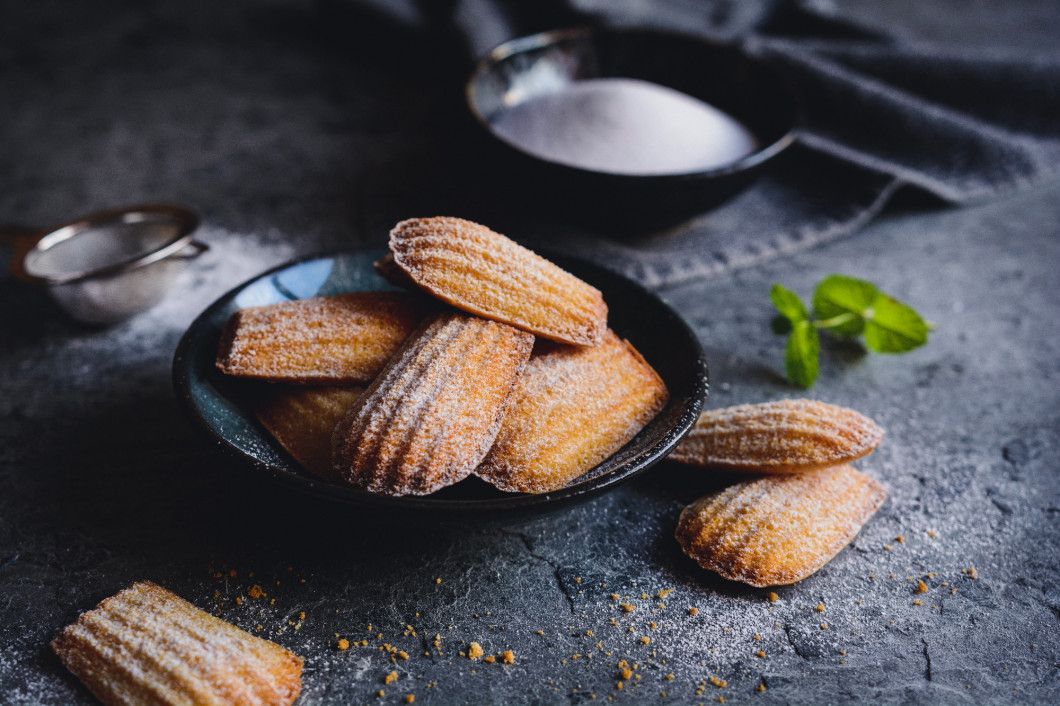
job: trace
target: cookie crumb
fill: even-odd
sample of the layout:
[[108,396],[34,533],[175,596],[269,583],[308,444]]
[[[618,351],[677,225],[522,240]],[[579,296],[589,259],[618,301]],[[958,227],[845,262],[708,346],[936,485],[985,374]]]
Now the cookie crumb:
[[698,609],[694,607],[690,607],[688,611],[689,615],[693,616],[698,614]]
[[350,644],[347,639],[343,638],[338,641],[337,646],[338,650],[346,650],[349,648]]
[[515,656],[513,650],[507,650],[501,654],[501,659],[504,664],[512,664],[515,660]]
[[410,704],[414,702],[415,700],[415,695],[413,694],[408,694],[405,698],[405,703],[409,703]]
[[390,684],[398,680],[398,674],[395,670],[386,675],[384,679],[384,684]]
[[779,600],[779,596],[774,592],[770,592],[768,597],[770,602],[774,602],[774,603]]
[[823,612],[825,608],[823,603],[819,603],[815,608],[816,612]]
[[927,592],[928,588],[926,584],[922,581],[918,581],[917,588],[917,592],[922,593]]
[[467,657],[472,660],[476,659],[480,657],[484,654],[484,651],[480,644],[476,642],[471,642],[469,648],[467,652]]

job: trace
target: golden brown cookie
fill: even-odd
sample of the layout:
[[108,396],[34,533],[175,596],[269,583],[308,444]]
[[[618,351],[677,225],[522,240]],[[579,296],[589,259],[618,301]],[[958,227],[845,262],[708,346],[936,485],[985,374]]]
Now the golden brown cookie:
[[798,474],[766,476],[737,484],[699,499],[682,512],[675,535],[684,552],[704,568],[714,571],[725,578],[759,587],[789,584],[805,578],[824,566],[849,542],[886,499],[886,492],[878,482],[846,465]]
[[205,613],[169,591],[150,582],[139,582],[100,603],[96,608],[81,615],[76,622],[65,628],[51,644],[64,665],[98,698],[109,706],[126,706],[146,704],[192,704],[208,706],[243,704],[250,706],[287,706],[297,698],[301,689],[302,659],[276,644],[251,635],[222,620]]
[[429,318],[406,342],[336,428],[333,440],[333,461],[337,472],[348,482],[369,491],[391,495],[427,494],[465,478],[479,464],[497,435],[503,410],[530,354],[535,337],[504,324],[458,313],[445,313]]
[[546,338],[567,343],[589,345],[597,343],[606,331],[607,308],[599,291],[540,256],[482,225],[457,218],[435,217],[401,221],[390,232],[390,247],[396,264],[421,288],[461,310],[508,324]]
[[621,340],[609,329],[600,344],[590,347],[552,345],[541,351],[536,349],[517,385],[495,442],[476,474],[502,490],[533,493],[547,492],[562,487],[602,462],[634,437],[668,402],[666,386],[652,368],[628,342]]
[[231,316],[222,333],[216,367],[229,375],[273,381],[333,385],[369,383],[426,314],[426,305],[422,298],[399,292],[361,292],[328,297],[313,298],[240,309]]
[[812,400],[797,399],[757,404],[750,404],[703,412],[692,431],[668,458],[684,463],[750,473],[796,473],[848,463],[869,453],[879,445],[884,433],[872,420],[853,410]]
[[260,422],[287,452],[310,473],[328,480],[339,480],[334,471],[331,460],[331,440],[335,427],[364,391],[364,387],[321,387],[286,385],[266,385],[258,393],[254,402],[254,412]]

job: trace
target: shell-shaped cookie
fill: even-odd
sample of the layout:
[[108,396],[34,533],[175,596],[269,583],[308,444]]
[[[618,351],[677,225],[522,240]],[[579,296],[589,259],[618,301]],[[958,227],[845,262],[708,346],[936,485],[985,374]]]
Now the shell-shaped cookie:
[[759,587],[789,584],[807,577],[822,567],[849,542],[886,499],[886,491],[877,481],[847,465],[799,474],[768,476],[740,483],[697,500],[682,512],[675,535],[684,552],[704,568],[714,571],[725,578]]
[[329,385],[369,383],[422,319],[428,310],[424,298],[401,292],[361,292],[328,297],[320,297],[239,309],[231,316],[222,333],[216,367],[229,375],[273,381]]
[[139,582],[100,603],[96,608],[83,614],[56,637],[51,646],[63,663],[93,694],[108,706],[154,704],[285,706],[295,701],[301,689],[302,660],[286,649],[248,633],[197,608],[167,590],[149,582]]
[[534,336],[503,324],[454,312],[432,317],[411,336],[335,429],[332,443],[334,468],[346,481],[371,492],[393,495],[427,494],[465,478],[478,465],[495,439],[505,406],[533,348]]
[[335,473],[331,461],[331,441],[335,427],[364,391],[364,387],[324,387],[285,385],[268,385],[257,392],[253,405],[255,414],[260,422],[277,441],[301,466],[314,475],[329,480],[340,480]]
[[547,492],[566,485],[610,456],[636,435],[666,404],[668,397],[666,386],[652,368],[628,342],[621,340],[609,329],[600,344],[590,347],[549,345],[535,351],[517,385],[495,442],[476,474],[502,490],[533,493]]
[[884,433],[871,419],[851,409],[806,399],[798,399],[736,406],[702,413],[693,429],[668,458],[687,464],[754,473],[796,473],[843,464],[868,454],[879,445]]
[[598,290],[540,256],[482,225],[457,218],[435,217],[401,221],[390,232],[390,247],[396,264],[421,288],[461,310],[508,324],[542,337],[572,344],[592,345],[598,342],[606,330],[607,308]]

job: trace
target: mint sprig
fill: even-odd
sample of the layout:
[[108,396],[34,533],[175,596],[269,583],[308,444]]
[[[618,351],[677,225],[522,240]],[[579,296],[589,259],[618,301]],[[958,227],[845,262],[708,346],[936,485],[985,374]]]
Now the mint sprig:
[[869,350],[881,353],[904,353],[926,344],[930,326],[914,309],[882,292],[872,283],[844,275],[834,274],[822,280],[814,291],[812,315],[797,294],[775,283],[770,291],[770,298],[779,313],[773,322],[774,333],[788,336],[785,354],[786,377],[794,384],[805,388],[811,387],[818,376],[819,342],[818,329],[843,337],[864,336],[865,345]]

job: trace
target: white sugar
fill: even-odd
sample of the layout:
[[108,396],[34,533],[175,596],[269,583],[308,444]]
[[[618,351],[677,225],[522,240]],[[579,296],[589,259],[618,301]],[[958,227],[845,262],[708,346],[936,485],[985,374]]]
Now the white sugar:
[[715,107],[678,91],[646,81],[622,78],[600,78],[575,82],[561,90],[532,98],[500,113],[490,124],[499,136],[525,151],[551,161],[595,171],[632,175],[655,175],[697,172],[725,166],[754,152],[758,147],[755,137],[744,125]]

